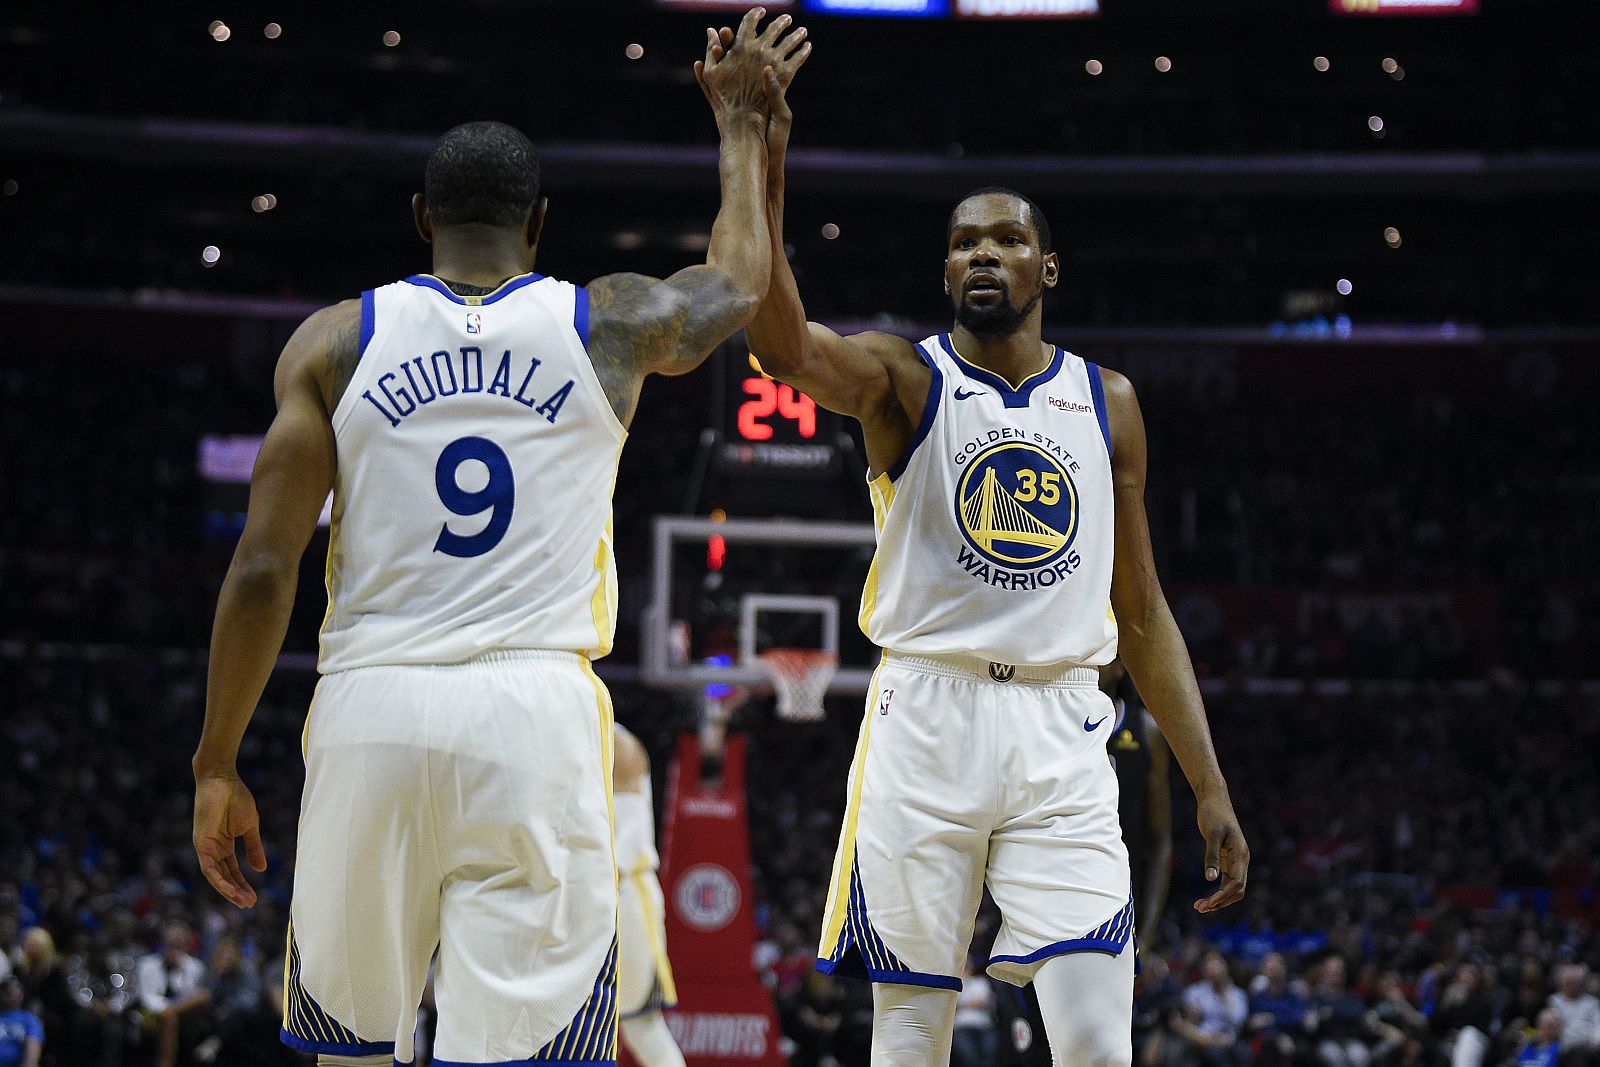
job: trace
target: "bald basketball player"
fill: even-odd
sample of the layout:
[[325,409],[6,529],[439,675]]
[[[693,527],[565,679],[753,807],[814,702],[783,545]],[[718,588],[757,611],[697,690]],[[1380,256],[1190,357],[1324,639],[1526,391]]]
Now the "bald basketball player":
[[950,330],[915,343],[885,332],[842,336],[808,318],[782,247],[783,175],[790,116],[777,106],[768,129],[772,282],[746,337],[765,371],[861,423],[879,543],[862,597],[861,628],[885,653],[866,700],[819,954],[819,969],[874,981],[874,1067],[926,1067],[948,1063],[956,990],[985,881],[1004,919],[987,971],[1012,984],[1034,983],[1056,1062],[1076,1066],[1129,1064],[1135,921],[1128,858],[1119,829],[1116,776],[1106,752],[1116,712],[1098,686],[1098,668],[1120,654],[1196,794],[1206,878],[1220,885],[1194,907],[1208,913],[1243,898],[1249,855],[1214,749],[1190,658],[1157,579],[1144,505],[1147,440],[1137,398],[1127,378],[1042,341],[1041,301],[1062,275],[1045,215],[1026,195],[990,186],[957,202],[948,221],[942,279],[955,318]]

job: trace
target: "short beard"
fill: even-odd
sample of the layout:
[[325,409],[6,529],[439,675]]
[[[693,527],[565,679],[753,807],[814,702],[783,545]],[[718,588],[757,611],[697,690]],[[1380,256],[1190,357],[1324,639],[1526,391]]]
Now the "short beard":
[[974,335],[997,338],[1009,336],[1018,330],[1040,301],[1043,292],[1038,292],[1024,307],[1016,308],[1011,305],[1008,290],[1002,289],[1003,300],[995,305],[977,306],[969,304],[964,297],[957,304],[956,321]]

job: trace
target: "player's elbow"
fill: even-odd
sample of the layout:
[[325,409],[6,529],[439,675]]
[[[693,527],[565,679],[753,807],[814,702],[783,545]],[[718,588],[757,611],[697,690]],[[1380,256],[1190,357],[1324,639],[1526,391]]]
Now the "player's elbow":
[[298,578],[298,561],[283,554],[266,551],[241,552],[235,558],[227,577],[228,590],[234,597],[247,603],[260,604],[277,602],[292,597]]

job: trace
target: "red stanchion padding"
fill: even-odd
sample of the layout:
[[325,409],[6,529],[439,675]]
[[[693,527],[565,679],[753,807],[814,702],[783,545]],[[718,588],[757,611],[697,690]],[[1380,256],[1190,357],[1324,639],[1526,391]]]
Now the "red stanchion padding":
[[693,736],[681,737],[669,777],[662,852],[668,950],[676,980],[679,1004],[666,1017],[689,1067],[787,1067],[772,996],[752,968],[755,928],[750,876],[750,844],[745,788],[745,738],[735,733],[725,741],[721,781],[708,785],[702,781],[699,745]]

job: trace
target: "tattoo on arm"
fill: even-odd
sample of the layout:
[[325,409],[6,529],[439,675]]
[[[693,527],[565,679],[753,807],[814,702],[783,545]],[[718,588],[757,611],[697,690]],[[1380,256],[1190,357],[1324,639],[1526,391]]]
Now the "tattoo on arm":
[[360,315],[358,310],[355,314],[344,314],[341,321],[329,327],[326,354],[325,373],[326,391],[325,396],[330,417],[337,407],[352,378],[362,354],[360,344]]
[[590,311],[589,353],[598,377],[619,419],[626,425],[631,418],[643,376],[648,373],[682,374],[694,369],[722,342],[748,321],[757,303],[739,290],[727,273],[701,264],[682,270],[663,281],[636,274],[617,274],[598,279],[589,285]]

